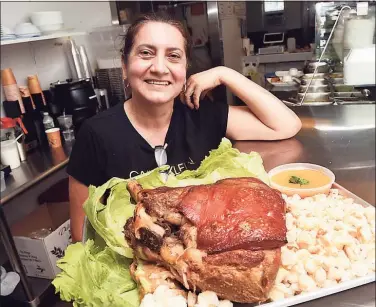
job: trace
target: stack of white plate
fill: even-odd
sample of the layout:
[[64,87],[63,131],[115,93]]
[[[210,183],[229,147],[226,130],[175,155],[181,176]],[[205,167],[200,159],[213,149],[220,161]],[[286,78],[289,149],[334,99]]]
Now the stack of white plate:
[[1,40],[14,39],[16,38],[15,34],[8,28],[2,25],[1,26]]

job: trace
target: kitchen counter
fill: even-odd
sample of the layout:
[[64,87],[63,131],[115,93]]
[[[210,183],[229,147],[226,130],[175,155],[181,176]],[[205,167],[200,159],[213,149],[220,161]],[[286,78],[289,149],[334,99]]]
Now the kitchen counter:
[[0,212],[0,236],[2,239],[1,246],[1,264],[5,266],[7,270],[12,269],[7,262],[9,260],[13,269],[20,274],[21,282],[10,296],[0,298],[0,305],[16,304],[14,302],[28,302],[32,306],[37,306],[40,300],[44,298],[53,296],[54,290],[48,279],[26,277],[24,270],[16,251],[10,230],[9,225],[16,220],[29,213],[36,200],[31,196],[41,192],[40,189],[45,189],[50,182],[50,179],[55,180],[60,177],[64,167],[68,162],[73,143],[65,143],[63,147],[52,149],[48,147],[38,148],[27,154],[27,160],[21,163],[21,166],[12,170],[11,174],[5,179],[6,185],[6,189],[1,193]]
[[27,160],[21,163],[21,166],[12,170],[11,174],[6,179],[6,190],[1,193],[1,199],[0,204],[4,205],[9,201],[18,195],[30,188],[34,185],[65,166],[68,162],[70,153],[73,145],[67,142],[63,147],[54,149],[48,147],[44,148],[38,148],[27,154]]

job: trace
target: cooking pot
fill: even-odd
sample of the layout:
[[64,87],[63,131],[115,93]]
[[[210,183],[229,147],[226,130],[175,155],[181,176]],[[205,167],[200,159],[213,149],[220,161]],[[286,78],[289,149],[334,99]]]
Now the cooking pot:
[[90,81],[81,79],[82,80],[73,80],[59,81],[51,84],[50,90],[52,91],[53,99],[51,109],[53,115],[58,116],[64,113],[72,116],[74,126],[76,131],[78,130],[84,120],[96,114],[98,106],[98,100]]

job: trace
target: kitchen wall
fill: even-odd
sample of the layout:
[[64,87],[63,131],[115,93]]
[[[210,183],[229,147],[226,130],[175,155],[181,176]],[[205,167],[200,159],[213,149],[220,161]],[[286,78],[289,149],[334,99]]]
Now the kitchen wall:
[[[69,66],[64,52],[63,43],[64,39],[56,39],[54,40],[49,40],[1,46],[1,68],[11,67],[19,85],[25,85],[27,76],[33,74],[38,74],[41,85],[43,90],[48,89],[50,83],[59,80],[64,80],[70,77]],[[83,2],[85,1],[60,2],[56,1],[44,2],[20,2],[1,2],[1,24],[12,29],[19,23],[24,22],[28,22],[30,13],[36,11],[50,11],[54,10],[61,11],[63,15],[64,24],[64,28],[79,31],[88,31],[96,27],[111,26],[111,19],[110,6],[108,1],[101,2],[97,1]],[[74,39],[78,45],[85,45],[92,68],[93,69],[97,66],[90,47],[88,36],[83,36],[75,36]],[[1,103],[4,99],[3,90],[1,92]],[[1,116],[5,115],[1,104]]]

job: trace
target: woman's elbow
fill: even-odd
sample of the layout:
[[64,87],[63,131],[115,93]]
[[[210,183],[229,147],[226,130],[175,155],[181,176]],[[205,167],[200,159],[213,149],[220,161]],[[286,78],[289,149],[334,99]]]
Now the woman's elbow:
[[279,132],[278,135],[278,139],[282,140],[294,137],[300,131],[302,127],[302,123],[299,117],[295,116],[297,117],[291,122],[283,127],[282,128]]

